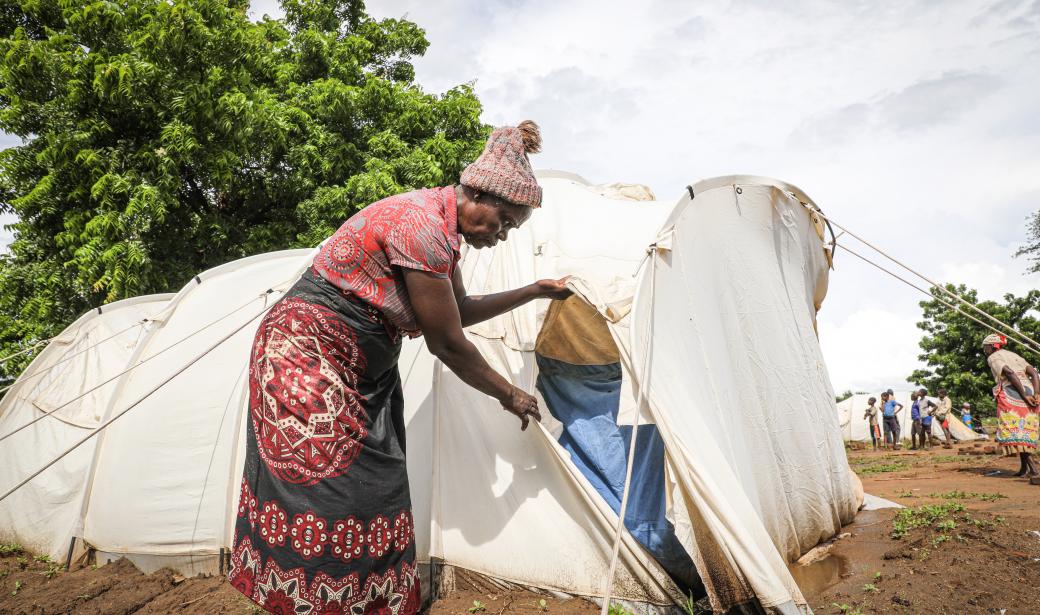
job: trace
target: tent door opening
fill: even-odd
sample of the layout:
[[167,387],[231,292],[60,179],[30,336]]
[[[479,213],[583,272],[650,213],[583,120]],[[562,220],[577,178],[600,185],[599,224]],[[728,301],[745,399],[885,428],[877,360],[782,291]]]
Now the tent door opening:
[[[538,370],[536,385],[550,413],[562,426],[558,439],[560,446],[568,452],[574,464],[616,514],[620,512],[633,426],[617,424],[623,383],[619,351],[609,332],[605,319],[591,306],[578,296],[551,303],[536,341],[535,354]],[[625,524],[626,529],[656,559],[684,593],[702,597],[704,590],[691,558],[678,539],[673,524],[667,517],[664,441],[655,424],[640,424],[636,431],[636,444]]]

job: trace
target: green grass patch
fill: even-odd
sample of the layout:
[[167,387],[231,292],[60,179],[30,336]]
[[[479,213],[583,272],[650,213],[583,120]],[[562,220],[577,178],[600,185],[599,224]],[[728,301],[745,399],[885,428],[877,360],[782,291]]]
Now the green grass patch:
[[951,491],[950,492],[934,493],[928,494],[930,498],[955,500],[960,499],[974,499],[984,501],[994,501],[1007,498],[1007,496],[999,493],[985,493],[975,492]]
[[896,472],[911,468],[908,463],[900,461],[895,461],[890,463],[877,463],[863,466],[858,468],[854,468],[857,474],[864,475],[870,475],[874,474]]
[[6,543],[4,544],[0,544],[0,556],[12,555],[16,555],[23,554],[24,550],[22,546],[16,543]]
[[942,522],[952,521],[951,516],[956,513],[965,511],[964,505],[958,502],[948,502],[946,503],[909,508],[898,511],[893,521],[893,529],[890,536],[895,539],[900,539],[904,537],[912,530],[919,527],[925,527]]

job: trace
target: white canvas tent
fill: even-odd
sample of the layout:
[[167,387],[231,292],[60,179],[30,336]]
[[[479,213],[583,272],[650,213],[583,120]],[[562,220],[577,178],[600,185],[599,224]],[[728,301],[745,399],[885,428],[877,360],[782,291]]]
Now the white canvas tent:
[[[666,443],[669,516],[708,588],[713,608],[720,612],[755,604],[777,613],[810,612],[786,565],[849,522],[860,504],[844,452],[832,392],[815,333],[815,315],[825,295],[830,258],[813,202],[795,187],[765,178],[733,176],[697,183],[676,202],[631,199],[639,190],[596,187],[569,173],[541,172],[545,204],[509,241],[493,250],[464,253],[463,272],[471,294],[504,290],[541,278],[573,274],[572,287],[605,316],[622,356],[625,383],[618,422],[656,423]],[[65,558],[70,536],[105,558],[127,556],[146,572],[166,565],[187,574],[216,571],[232,538],[243,457],[247,353],[258,319],[310,262],[311,251],[286,251],[247,258],[202,273],[172,298],[152,297],[113,305],[79,320],[46,349],[0,403],[0,437],[95,386],[101,369],[127,372],[79,404],[90,420],[66,421],[67,407],[0,442],[0,489],[5,491],[108,420],[112,425],[0,504],[0,534],[57,558]],[[591,597],[599,596],[609,571],[617,519],[554,439],[552,421],[524,434],[498,404],[464,385],[417,341],[406,342],[400,363],[406,401],[409,465],[419,558],[523,585]],[[532,347],[547,305],[538,301],[467,331],[491,365],[528,391],[536,379]],[[612,596],[644,605],[673,605],[681,598],[667,574],[627,533],[623,533]],[[116,343],[96,340],[142,318],[133,335]]]
[[[868,423],[863,417],[870,397],[880,400],[880,392],[869,394],[856,394],[836,404],[841,429],[844,441],[871,442]],[[905,407],[898,415],[900,426],[900,439],[910,439],[912,421],[910,417],[911,400],[909,391],[894,391],[896,400]],[[955,441],[972,441],[987,438],[969,429],[952,411],[948,416],[948,426]],[[932,421],[932,435],[945,442],[945,435],[938,421]],[[929,397],[934,402],[938,402],[937,398]]]

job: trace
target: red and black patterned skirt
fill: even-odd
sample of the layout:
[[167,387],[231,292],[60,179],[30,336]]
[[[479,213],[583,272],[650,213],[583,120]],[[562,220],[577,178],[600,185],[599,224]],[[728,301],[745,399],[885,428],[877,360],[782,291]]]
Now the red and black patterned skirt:
[[289,615],[363,614],[410,615],[420,610],[420,594],[405,454],[405,430],[400,376],[397,367],[401,341],[376,311],[309,271],[265,316],[255,338],[251,356],[249,403],[251,429],[247,429],[247,450],[229,577],[231,585],[270,613]]

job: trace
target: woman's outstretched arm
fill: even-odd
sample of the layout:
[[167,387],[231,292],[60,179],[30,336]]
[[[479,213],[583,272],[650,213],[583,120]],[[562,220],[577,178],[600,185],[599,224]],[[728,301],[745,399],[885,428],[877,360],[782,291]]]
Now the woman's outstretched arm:
[[491,368],[477,349],[466,337],[462,329],[460,313],[450,281],[419,270],[402,269],[411,305],[429,350],[468,385],[498,400],[505,409],[522,420],[522,430],[527,428],[530,416],[540,421],[540,416],[535,398],[509,383],[506,379]]
[[462,327],[467,327],[484,321],[512,310],[536,298],[566,299],[572,292],[566,288],[566,278],[541,280],[520,288],[487,295],[468,296],[459,270],[457,268],[452,278],[452,288],[458,308]]

